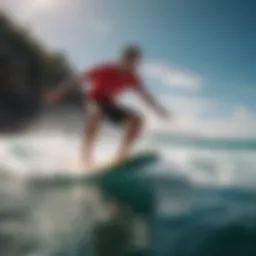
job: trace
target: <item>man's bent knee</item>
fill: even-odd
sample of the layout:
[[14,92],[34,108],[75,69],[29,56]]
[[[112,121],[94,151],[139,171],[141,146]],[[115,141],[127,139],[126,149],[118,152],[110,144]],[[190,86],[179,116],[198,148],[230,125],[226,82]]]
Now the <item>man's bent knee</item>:
[[137,128],[138,129],[142,128],[144,123],[144,122],[143,118],[137,115],[131,115],[129,118],[129,122],[132,126]]
[[101,120],[103,116],[102,112],[98,109],[94,108],[96,109],[90,110],[92,111],[88,113],[87,120],[89,122],[96,122]]

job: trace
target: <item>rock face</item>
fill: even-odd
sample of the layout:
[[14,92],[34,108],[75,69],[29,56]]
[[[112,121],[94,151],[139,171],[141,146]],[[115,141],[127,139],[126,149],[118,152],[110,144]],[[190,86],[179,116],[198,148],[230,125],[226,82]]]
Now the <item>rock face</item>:
[[3,130],[3,128],[8,129],[11,127],[17,126],[24,118],[32,116],[36,112],[38,108],[37,99],[39,95],[38,89],[34,86],[32,86],[32,78],[30,74],[31,70],[32,63],[29,62],[25,55],[20,54],[15,52],[15,46],[6,34],[5,38],[1,38],[0,51],[0,66],[1,64],[0,81],[1,86],[0,89],[0,126]]
[[[72,75],[72,70],[65,56],[60,53],[53,53],[46,50],[41,43],[31,36],[25,29],[14,24],[7,16],[0,12],[0,131],[5,130],[9,132],[10,128],[15,129],[20,128],[20,124],[24,124],[29,120],[37,115],[41,108],[41,104],[40,99],[43,92],[53,87],[61,80]],[[79,102],[75,94],[63,103],[72,102]]]

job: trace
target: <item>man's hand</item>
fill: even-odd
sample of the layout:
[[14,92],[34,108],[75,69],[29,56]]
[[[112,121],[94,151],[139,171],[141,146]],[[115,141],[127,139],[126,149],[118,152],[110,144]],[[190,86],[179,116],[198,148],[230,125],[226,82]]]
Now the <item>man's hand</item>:
[[170,112],[165,109],[161,109],[161,111],[159,111],[159,114],[161,118],[166,119],[170,119],[171,117],[171,116]]
[[153,108],[158,115],[163,118],[166,119],[170,118],[170,114],[169,113],[162,105],[157,102],[154,98],[145,88],[141,87],[138,91],[139,94],[146,103],[152,108]]
[[44,95],[44,97],[43,101],[48,105],[53,105],[58,103],[63,97],[64,96],[71,91],[80,84],[81,80],[82,80],[82,76],[75,76],[68,79],[59,85],[58,88]]
[[50,106],[53,105],[57,104],[60,100],[62,96],[62,93],[60,91],[56,90],[54,91],[52,91],[47,93],[43,96],[43,100],[45,104]]

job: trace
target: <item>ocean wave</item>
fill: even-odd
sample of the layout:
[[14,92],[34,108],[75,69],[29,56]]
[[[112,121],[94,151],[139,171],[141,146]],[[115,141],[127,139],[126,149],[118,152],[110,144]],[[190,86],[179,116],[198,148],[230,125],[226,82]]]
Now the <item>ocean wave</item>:
[[[140,219],[141,224],[145,225],[148,234],[145,245],[133,245],[133,252],[138,254],[158,256],[187,256],[235,255],[242,256],[247,255],[252,256],[256,253],[256,224],[255,220],[256,212],[256,191],[249,189],[230,187],[226,188],[203,186],[199,187],[187,181],[186,176],[172,174],[167,170],[165,164],[161,163],[162,171],[157,172],[157,165],[151,170],[142,170],[123,179],[120,174],[116,180],[99,192],[97,186],[92,187],[76,185],[59,187],[55,186],[40,189],[30,186],[26,183],[17,183],[16,179],[8,178],[10,186],[5,188],[5,207],[0,206],[0,247],[5,256],[20,256],[35,255],[50,256],[93,255],[101,246],[107,250],[128,250],[125,237],[135,233],[129,233],[134,221]],[[121,219],[112,218],[113,214],[118,209],[124,211]],[[105,237],[105,243],[97,241]],[[106,196],[105,192],[111,192]]]

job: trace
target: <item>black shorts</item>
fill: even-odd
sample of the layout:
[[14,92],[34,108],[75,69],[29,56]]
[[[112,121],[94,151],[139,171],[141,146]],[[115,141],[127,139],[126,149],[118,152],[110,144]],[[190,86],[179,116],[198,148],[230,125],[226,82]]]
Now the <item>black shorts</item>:
[[94,101],[94,102],[98,108],[99,107],[105,118],[114,124],[120,125],[124,123],[130,116],[134,116],[135,114],[136,113],[132,110],[126,107],[119,104],[117,104],[113,102],[101,100],[102,101]]

